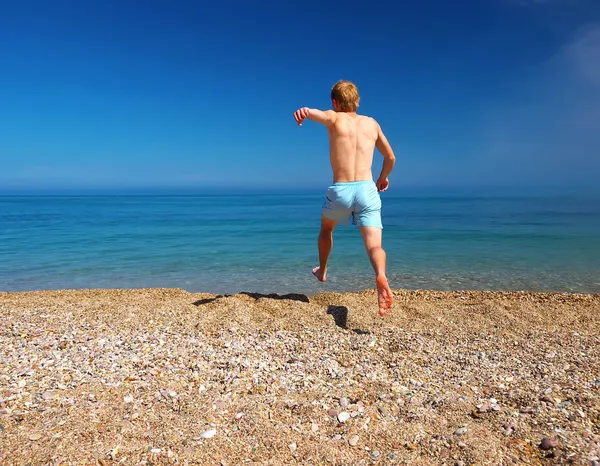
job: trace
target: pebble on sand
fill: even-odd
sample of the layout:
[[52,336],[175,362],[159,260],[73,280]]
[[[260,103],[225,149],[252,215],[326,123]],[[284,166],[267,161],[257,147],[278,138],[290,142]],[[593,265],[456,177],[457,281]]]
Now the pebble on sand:
[[217,432],[216,429],[210,429],[205,431],[200,434],[200,438],[207,439],[209,439],[215,436]]
[[543,439],[539,445],[539,448],[543,450],[550,450],[558,446],[558,442],[556,438],[551,438],[547,437]]
[[347,421],[351,417],[349,413],[347,412],[342,412],[337,415],[339,422],[343,423]]
[[36,432],[29,435],[29,440],[34,441],[36,441],[42,438],[42,436],[41,434]]
[[355,446],[357,445],[359,440],[359,436],[357,435],[353,435],[349,440],[349,445],[354,447]]
[[173,390],[168,389],[164,389],[160,391],[160,393],[164,398],[169,397],[173,398],[178,394]]
[[226,408],[226,404],[224,400],[218,400],[217,402],[216,400],[215,406],[217,410],[223,410]]
[[477,406],[477,412],[480,413],[484,413],[490,410],[492,405],[493,404],[489,401],[487,401]]
[[465,427],[460,427],[462,428],[458,428],[454,433],[456,435],[463,435],[467,433],[468,429]]

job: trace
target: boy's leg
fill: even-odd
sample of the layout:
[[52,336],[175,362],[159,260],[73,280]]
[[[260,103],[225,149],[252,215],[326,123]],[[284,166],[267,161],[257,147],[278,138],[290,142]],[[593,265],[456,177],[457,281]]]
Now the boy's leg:
[[318,245],[320,266],[314,268],[312,272],[318,280],[325,282],[326,280],[327,267],[328,259],[332,249],[333,243],[332,233],[338,223],[322,215],[321,220],[321,227],[318,239]]
[[375,227],[368,227],[362,226],[360,229],[367,252],[376,276],[376,284],[378,292],[379,313],[383,316],[387,314],[391,309],[393,304],[393,296],[386,277],[386,254],[382,247],[382,229]]

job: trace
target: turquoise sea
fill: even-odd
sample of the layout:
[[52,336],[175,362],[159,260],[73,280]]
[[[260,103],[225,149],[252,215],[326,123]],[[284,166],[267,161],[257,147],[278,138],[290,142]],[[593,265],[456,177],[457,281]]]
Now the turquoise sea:
[[[316,243],[323,193],[299,193],[166,195],[0,196],[0,292],[46,289],[176,287],[193,292],[233,293],[241,291],[312,294],[319,291],[348,291],[374,287],[372,273],[357,227],[337,227],[327,284],[319,284],[309,272],[317,263]],[[501,195],[414,190],[390,191],[383,194],[384,247],[388,254],[388,275],[392,288],[453,290],[462,289],[600,292],[600,197],[588,195]]]

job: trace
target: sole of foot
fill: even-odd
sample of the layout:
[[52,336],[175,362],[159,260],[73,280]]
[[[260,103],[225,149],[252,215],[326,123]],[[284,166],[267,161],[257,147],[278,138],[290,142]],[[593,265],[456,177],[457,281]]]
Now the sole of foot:
[[312,270],[312,273],[319,281],[324,282],[326,281],[326,271],[325,273],[321,272],[319,265]]

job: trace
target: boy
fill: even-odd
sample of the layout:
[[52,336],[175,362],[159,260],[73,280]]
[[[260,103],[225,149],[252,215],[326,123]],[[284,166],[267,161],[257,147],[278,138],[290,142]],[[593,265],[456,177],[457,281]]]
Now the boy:
[[[377,122],[372,118],[356,114],[360,98],[357,87],[349,81],[339,81],[331,89],[332,110],[324,111],[302,107],[293,114],[296,121],[300,127],[306,118],[325,125],[328,131],[330,150],[330,161],[333,173],[333,185],[328,189],[325,202],[321,212],[321,228],[318,240],[318,245],[320,265],[312,270],[315,277],[322,282],[326,281],[328,259],[333,245],[333,231],[338,223],[345,225],[352,217],[353,223],[359,226],[367,252],[376,276],[376,285],[378,292],[379,315],[384,316],[390,311],[393,303],[393,296],[386,277],[386,254],[382,247],[381,201],[378,193],[387,190],[389,185],[388,177],[395,163],[395,156],[390,145]],[[384,157],[383,167],[377,182],[373,182],[371,170],[375,146]]]

